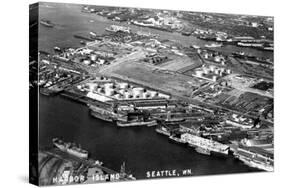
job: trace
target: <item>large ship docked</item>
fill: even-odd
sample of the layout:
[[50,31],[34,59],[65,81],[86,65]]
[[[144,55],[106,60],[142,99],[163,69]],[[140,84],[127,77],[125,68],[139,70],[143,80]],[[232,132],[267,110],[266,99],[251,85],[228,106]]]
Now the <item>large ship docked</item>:
[[274,163],[273,154],[269,153],[265,151],[260,148],[254,147],[249,147],[239,146],[234,154],[235,157],[237,158],[245,164],[251,167],[256,168],[267,171],[273,171],[274,169]]
[[150,115],[147,111],[141,110],[139,110],[135,109],[134,111],[130,111],[126,113],[126,116],[122,116],[126,119],[117,121],[117,126],[123,127],[132,126],[148,126],[148,127],[157,125],[157,121],[155,119],[151,119],[150,116]]
[[195,147],[196,151],[200,153],[209,155],[212,153],[217,153],[227,155],[229,154],[229,149],[230,149],[228,145],[222,144],[213,140],[207,139],[193,134],[187,133],[185,133],[181,135],[181,140],[184,142],[188,143],[191,147]]
[[122,127],[137,126],[148,126],[148,127],[152,126],[156,126],[157,124],[156,120],[143,121],[141,120],[133,120],[131,121],[119,121],[115,122],[117,123],[117,126]]
[[93,104],[88,104],[90,110],[90,114],[95,117],[99,119],[101,119],[105,121],[113,122],[118,120],[122,121],[126,121],[127,117],[126,114],[119,113],[117,112],[117,108],[111,103],[99,102],[97,101]]
[[62,140],[58,138],[53,138],[53,140],[52,140],[55,147],[56,147],[62,151],[74,156],[84,159],[87,159],[88,157],[88,151],[87,151],[83,149],[82,149],[74,143],[69,142],[65,142]]
[[132,30],[128,27],[120,26],[116,25],[112,25],[108,27],[104,30],[111,32],[116,32],[120,31],[121,32],[130,33],[131,31]]

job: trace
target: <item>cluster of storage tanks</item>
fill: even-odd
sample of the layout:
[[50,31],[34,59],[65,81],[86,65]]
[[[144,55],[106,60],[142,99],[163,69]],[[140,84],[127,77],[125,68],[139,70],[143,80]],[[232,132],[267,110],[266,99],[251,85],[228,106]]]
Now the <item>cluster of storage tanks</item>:
[[204,78],[208,78],[208,79],[210,78],[205,76],[208,75],[210,75],[212,80],[215,81],[220,77],[224,76],[225,75],[231,74],[231,70],[229,69],[227,69],[223,67],[217,67],[213,65],[209,65],[211,66],[203,66],[202,68],[195,71],[195,76],[197,77]]
[[97,64],[102,65],[105,63],[105,59],[99,58],[96,54],[92,54],[88,57],[90,58],[88,59],[83,60],[83,63],[87,65],[89,65],[93,63]]
[[91,82],[83,85],[79,85],[77,88],[81,90],[81,88],[86,91],[101,94],[111,98],[120,99],[118,100],[135,99],[141,99],[162,98],[170,98],[170,96],[156,91],[150,90],[148,90],[142,87],[137,87],[125,82],[121,82],[117,83],[113,82],[108,82],[104,83],[98,82]]

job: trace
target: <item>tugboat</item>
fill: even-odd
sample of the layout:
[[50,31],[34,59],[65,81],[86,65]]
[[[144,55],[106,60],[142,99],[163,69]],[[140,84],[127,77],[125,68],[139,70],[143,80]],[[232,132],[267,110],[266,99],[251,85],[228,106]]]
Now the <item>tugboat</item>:
[[83,159],[87,159],[88,157],[88,151],[81,149],[81,147],[76,145],[75,143],[68,142],[64,142],[64,141],[58,138],[53,138],[52,141],[55,147],[56,147],[60,150],[76,157]]
[[41,24],[47,27],[52,27],[50,28],[54,27],[54,24],[50,21],[45,19],[41,19],[40,21],[40,25]]

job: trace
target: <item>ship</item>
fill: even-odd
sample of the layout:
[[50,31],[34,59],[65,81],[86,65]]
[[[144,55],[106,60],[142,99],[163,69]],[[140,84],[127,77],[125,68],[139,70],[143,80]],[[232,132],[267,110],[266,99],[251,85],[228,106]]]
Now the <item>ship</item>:
[[42,26],[50,27],[54,27],[54,24],[50,21],[45,19],[41,19],[40,22],[40,24],[44,25]]
[[115,122],[117,123],[117,126],[122,127],[137,126],[148,126],[148,127],[152,126],[156,126],[157,124],[156,120],[143,121],[139,120],[133,120],[131,121],[119,121]]
[[94,32],[90,32],[89,34],[91,35],[89,36],[94,38],[98,35]]
[[165,127],[161,126],[157,128],[156,127],[155,131],[160,134],[167,135],[165,136],[170,136],[170,131]]
[[228,145],[222,144],[213,140],[204,138],[193,134],[187,133],[185,133],[181,135],[181,140],[184,142],[188,143],[190,146],[195,148],[197,152],[205,154],[217,153],[219,154],[228,155],[229,153],[229,149],[230,149]]
[[145,27],[147,27],[152,29],[161,30],[159,31],[173,32],[173,31],[172,29],[167,27],[154,25],[155,24],[148,22],[147,24],[146,21],[139,22],[137,21],[132,21],[131,23],[134,25]]
[[90,114],[95,117],[99,119],[101,119],[105,121],[112,122],[119,120],[124,121],[128,120],[126,114],[118,113],[117,112],[113,104],[98,102],[97,102],[93,104],[88,104],[90,110]]
[[179,137],[175,136],[176,135],[172,135],[168,137],[170,138],[169,139],[175,142],[179,143],[186,144],[187,142]]
[[211,43],[213,44],[208,45],[210,44],[206,44],[205,47],[209,48],[213,48],[222,47],[223,46],[222,43]]
[[79,158],[86,159],[88,158],[88,151],[85,150],[80,148],[80,146],[78,146],[74,143],[69,142],[65,142],[62,140],[58,138],[53,138],[52,141],[54,146],[58,148],[60,150],[74,156]]
[[131,31],[132,30],[128,27],[120,26],[116,25],[112,25],[108,27],[105,29],[105,30],[109,32],[121,32],[130,33]]
[[197,147],[196,146],[195,151],[201,154],[207,155],[211,155],[211,151],[207,148]]
[[188,36],[192,35],[192,32],[183,31],[181,34],[184,36]]
[[274,167],[273,154],[269,153],[266,151],[260,148],[253,147],[249,147],[239,146],[234,154],[234,156],[244,163],[245,164],[251,167],[256,168],[263,170],[272,172],[274,169]]

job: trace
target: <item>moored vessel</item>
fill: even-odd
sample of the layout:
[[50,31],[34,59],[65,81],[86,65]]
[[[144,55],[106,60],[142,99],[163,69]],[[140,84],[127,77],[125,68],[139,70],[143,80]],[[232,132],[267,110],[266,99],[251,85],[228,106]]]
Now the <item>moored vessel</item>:
[[75,143],[68,142],[64,142],[64,141],[58,138],[53,138],[52,141],[53,141],[53,145],[59,149],[60,150],[69,154],[83,159],[87,159],[88,157],[88,151],[87,151],[83,149],[81,149],[81,147],[76,145]]
[[185,133],[181,135],[181,139],[192,147],[199,148],[195,151],[205,154],[203,153],[210,153],[208,152],[200,152],[204,150],[208,150],[212,153],[216,153],[226,155],[230,154],[229,153],[229,149],[230,149],[228,145],[222,144],[216,141],[208,139],[192,134],[188,133]]
[[141,121],[135,120],[133,121],[119,121],[115,122],[117,123],[117,126],[122,127],[137,126],[148,126],[148,127],[152,126],[156,126],[157,124],[156,120],[145,121]]
[[54,25],[50,20],[42,19],[40,20],[40,24],[44,25],[42,26],[50,27],[54,27]]
[[208,45],[210,44],[206,44],[205,47],[209,48],[213,48],[222,47],[223,46],[222,43],[211,43],[213,44]]

